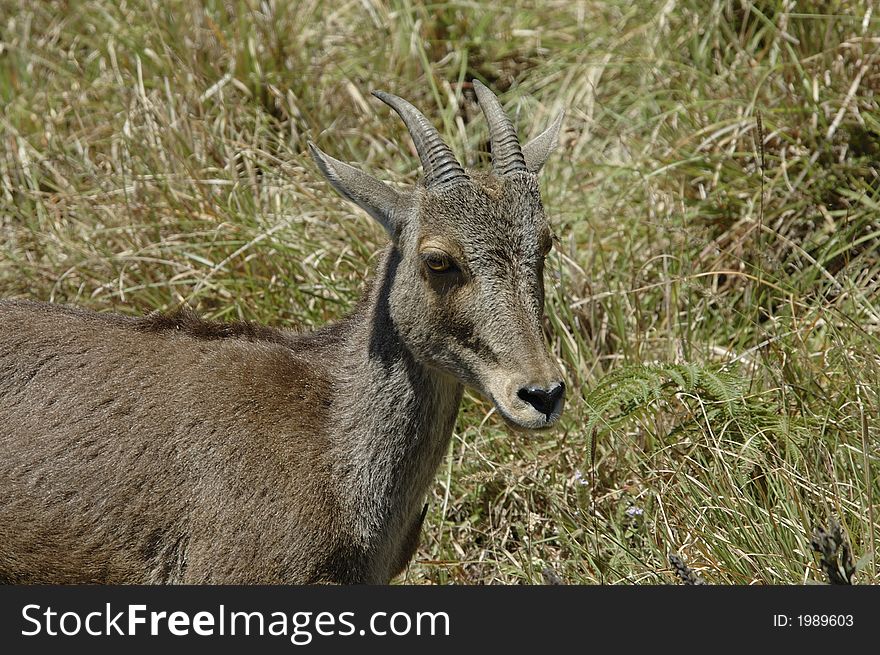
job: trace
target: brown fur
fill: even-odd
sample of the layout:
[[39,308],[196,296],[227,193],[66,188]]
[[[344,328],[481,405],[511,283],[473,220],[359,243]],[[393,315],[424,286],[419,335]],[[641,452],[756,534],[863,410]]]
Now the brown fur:
[[[300,334],[247,323],[227,324],[202,320],[190,311],[133,318],[27,301],[0,301],[0,581],[10,583],[386,583],[413,557],[425,514],[423,498],[448,447],[464,384],[491,398],[507,421],[525,429],[549,427],[561,413],[563,385],[542,341],[543,259],[548,238],[535,174],[554,144],[559,121],[522,152],[528,168],[500,176],[472,176],[446,164],[431,173],[441,188],[422,186],[403,194],[313,148],[319,167],[337,189],[383,223],[392,239],[380,258],[374,282],[350,317],[311,333]],[[456,264],[441,274],[429,269],[419,244],[446,243]],[[545,406],[522,396],[529,389],[555,390],[553,404]],[[436,136],[419,141],[439,148]]]
[[[329,408],[334,390],[325,366],[296,356],[296,335],[246,325],[224,326],[200,321],[191,313],[130,319],[24,302],[0,302],[0,415],[4,420],[0,485],[6,499],[0,503],[0,576],[8,582],[104,582],[113,583],[198,582],[308,582],[323,578],[344,580],[350,567],[329,557],[303,568],[294,556],[298,540],[321,538],[322,544],[309,543],[307,549],[339,554],[348,549],[330,520],[338,512],[319,474],[330,475],[324,458],[328,449],[323,424],[295,407]],[[346,323],[311,337],[313,346],[331,349],[345,332]],[[265,549],[275,550],[277,556],[265,560]]]

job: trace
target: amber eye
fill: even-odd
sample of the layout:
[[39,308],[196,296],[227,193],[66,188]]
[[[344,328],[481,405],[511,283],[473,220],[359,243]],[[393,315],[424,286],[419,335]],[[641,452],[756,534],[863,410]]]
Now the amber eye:
[[450,258],[444,253],[437,251],[432,251],[424,254],[423,256],[423,260],[428,269],[434,273],[444,273],[453,269],[453,264]]

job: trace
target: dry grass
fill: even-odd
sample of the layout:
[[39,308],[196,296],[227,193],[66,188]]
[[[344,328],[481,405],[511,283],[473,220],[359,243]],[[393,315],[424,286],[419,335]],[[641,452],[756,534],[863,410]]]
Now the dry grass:
[[418,165],[402,125],[367,92],[379,87],[409,98],[435,120],[463,161],[481,162],[485,129],[465,81],[477,76],[498,90],[524,135],[535,134],[560,107],[568,111],[561,150],[542,173],[546,202],[560,240],[548,281],[548,337],[574,389],[562,429],[532,439],[509,434],[481,398],[468,397],[432,497],[423,546],[405,582],[540,583],[545,570],[570,583],[674,583],[670,552],[708,583],[788,583],[825,579],[809,544],[814,528],[838,516],[856,562],[855,583],[877,582],[880,338],[880,38],[880,22],[867,3],[843,0],[806,11],[785,0],[747,1],[436,3],[426,6],[409,2],[148,1],[0,2],[0,296],[24,296],[126,312],[171,308],[184,300],[208,315],[306,327],[334,319],[351,307],[383,239],[380,228],[333,194],[304,153],[307,138],[393,182],[415,181]]

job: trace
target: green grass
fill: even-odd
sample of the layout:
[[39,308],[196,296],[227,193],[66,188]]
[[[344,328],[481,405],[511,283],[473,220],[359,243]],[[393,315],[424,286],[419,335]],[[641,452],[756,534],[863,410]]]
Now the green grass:
[[129,313],[171,308],[185,300],[210,317],[250,319],[282,326],[317,326],[351,309],[384,237],[379,226],[333,193],[304,152],[307,139],[391,182],[417,180],[417,163],[403,125],[368,92],[378,87],[406,97],[426,112],[466,163],[485,163],[485,125],[465,82],[476,76],[499,92],[524,137],[535,134],[563,107],[567,113],[560,150],[541,173],[546,205],[559,239],[548,278],[546,335],[573,389],[561,429],[534,437],[509,433],[484,399],[467,395],[445,467],[438,473],[420,552],[402,580],[411,583],[540,583],[547,567],[569,583],[675,583],[668,555],[676,552],[709,584],[785,584],[826,579],[809,543],[814,529],[838,516],[857,563],[856,583],[880,582],[874,553],[880,536],[880,158],[880,16],[860,2],[713,1],[392,2],[110,1],[24,3],[0,0],[0,296],[37,298]]

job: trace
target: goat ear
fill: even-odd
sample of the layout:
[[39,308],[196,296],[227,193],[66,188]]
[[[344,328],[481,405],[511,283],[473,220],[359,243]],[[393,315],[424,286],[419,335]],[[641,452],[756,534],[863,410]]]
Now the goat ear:
[[522,147],[522,151],[525,161],[528,170],[533,173],[538,173],[549,156],[554,151],[558,144],[558,136],[562,123],[564,112],[560,112],[548,128],[543,132]]
[[361,207],[381,224],[392,237],[396,237],[398,230],[394,219],[395,209],[401,194],[382,182],[356,168],[331,157],[309,142],[308,144],[311,154],[322,174],[341,195]]

